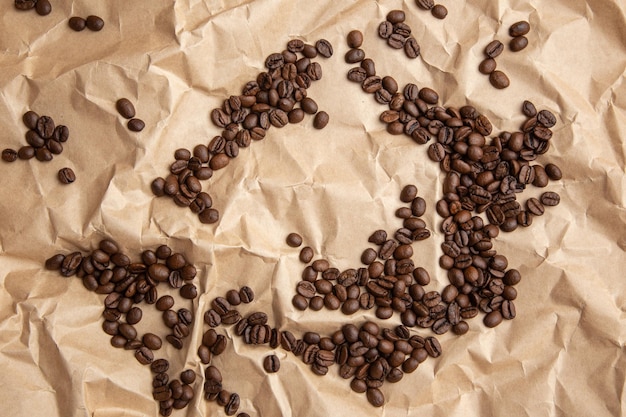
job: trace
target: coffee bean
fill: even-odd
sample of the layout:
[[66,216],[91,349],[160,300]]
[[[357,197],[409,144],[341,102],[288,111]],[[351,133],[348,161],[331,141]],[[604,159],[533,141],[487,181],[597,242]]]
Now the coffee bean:
[[522,105],[522,110],[523,114],[529,118],[531,118],[537,115],[537,111],[533,103],[527,100],[525,100]]
[[196,298],[198,294],[196,286],[193,284],[184,284],[180,289],[180,296],[186,299],[192,299]]
[[152,350],[157,350],[161,348],[162,346],[162,341],[160,337],[152,333],[147,333],[143,335],[142,340],[143,344],[148,348]]
[[365,53],[362,49],[356,48],[351,48],[345,55],[345,62],[351,64],[355,63],[360,62],[365,58]]
[[496,71],[491,72],[489,76],[489,80],[492,85],[493,86],[498,89],[502,89],[507,88],[510,84],[509,78],[507,77],[505,73],[499,70],[494,70]]
[[548,176],[551,180],[560,180],[562,177],[562,173],[560,169],[557,165],[550,163],[548,163],[545,167],[545,171]]
[[421,8],[421,9],[428,10],[432,9],[435,5],[434,0],[416,0],[416,2],[417,6]]
[[480,62],[478,69],[481,73],[487,75],[491,73],[495,70],[497,65],[495,60],[492,58],[487,58]]
[[249,303],[253,301],[254,299],[254,294],[253,290],[249,287],[245,286],[240,289],[240,297],[243,303]]
[[353,30],[348,33],[347,38],[347,43],[350,48],[359,48],[362,46],[363,40],[363,33],[358,30]]
[[560,202],[560,197],[558,193],[552,192],[544,192],[540,197],[540,202],[545,206],[555,206],[559,204]]
[[434,17],[438,19],[445,19],[448,13],[448,11],[446,7],[440,4],[436,4],[431,10],[431,12]]
[[13,162],[18,159],[18,152],[13,149],[11,149],[7,148],[2,151],[2,160],[6,162]]
[[485,315],[483,321],[485,325],[485,326],[491,328],[495,327],[501,323],[503,318],[502,314],[499,310],[495,310]]
[[142,310],[138,307],[132,307],[126,314],[126,319],[127,323],[133,325],[138,323],[142,318]]
[[493,40],[486,46],[484,51],[488,58],[495,58],[501,54],[504,48],[504,46],[501,42],[497,40]]
[[509,35],[512,37],[516,37],[526,35],[530,30],[530,24],[526,21],[518,21],[510,26],[509,29]]
[[516,52],[520,51],[526,48],[528,44],[528,39],[524,36],[517,36],[512,39],[509,43],[509,47],[511,51]]
[[39,120],[39,116],[36,112],[32,111],[29,111],[25,112],[22,118],[23,122],[27,128],[32,129],[30,130],[35,130],[37,125],[37,121]]
[[86,18],[86,27],[91,30],[94,31],[101,31],[104,26],[104,20],[98,16],[92,15],[91,15]]
[[368,388],[366,394],[369,403],[375,407],[382,407],[384,404],[384,396],[382,392],[377,388]]
[[273,373],[277,372],[280,368],[280,362],[279,358],[275,355],[268,355],[270,356],[266,356],[263,362],[263,366],[266,372],[269,373]]
[[408,37],[405,42],[403,47],[405,52],[406,56],[412,59],[414,59],[420,56],[420,47],[417,41],[414,37]]
[[69,19],[68,24],[71,29],[78,32],[84,30],[87,26],[86,21],[83,17],[74,16]]
[[333,54],[333,49],[332,45],[328,40],[324,39],[321,39],[316,42],[315,47],[318,53],[322,56],[326,58],[330,58]]
[[314,254],[312,247],[306,246],[300,252],[299,257],[300,261],[306,264],[310,262],[313,258]]
[[549,128],[553,127],[556,123],[556,118],[553,113],[547,110],[542,110],[538,113],[537,117],[537,121],[543,126],[547,128]]
[[19,10],[29,10],[35,8],[37,3],[37,0],[15,0],[14,3],[15,8]]
[[135,357],[140,364],[145,365],[149,364],[153,361],[154,357],[153,352],[149,348],[144,346],[145,347],[141,347],[135,351]]
[[404,11],[400,10],[393,10],[387,13],[386,20],[391,23],[394,24],[400,23],[405,21],[406,17]]
[[76,177],[72,169],[68,167],[64,167],[66,168],[61,168],[58,172],[58,177],[59,181],[63,184],[68,184],[73,183],[76,179]]
[[391,47],[395,49],[400,49],[404,48],[404,45],[406,41],[406,37],[400,34],[394,33],[387,38],[387,44]]
[[328,124],[329,120],[329,116],[327,112],[323,111],[319,111],[315,116],[314,118],[313,125],[316,129],[323,129]]
[[[119,114],[123,117],[127,119],[132,119],[136,115],[135,109],[131,101],[126,98],[122,98],[116,101],[116,108]],[[185,158],[188,159],[190,158]]]
[[128,121],[127,125],[128,129],[134,132],[139,132],[143,130],[145,126],[145,122],[143,120],[136,118],[132,118]]
[[232,393],[228,402],[224,407],[225,413],[227,416],[231,416],[235,414],[238,410],[240,405],[240,398],[238,394],[237,393]]
[[36,6],[35,7],[37,14],[41,16],[45,16],[51,13],[52,9],[52,7],[49,1],[50,0],[37,0]]

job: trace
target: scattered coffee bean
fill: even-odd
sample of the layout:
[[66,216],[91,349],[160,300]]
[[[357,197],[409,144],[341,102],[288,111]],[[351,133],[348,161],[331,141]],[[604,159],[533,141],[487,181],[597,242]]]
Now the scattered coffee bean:
[[349,47],[352,48],[359,48],[362,46],[363,40],[363,33],[358,30],[353,30],[348,33],[347,38],[347,42]]
[[323,111],[319,111],[315,116],[314,118],[313,125],[316,129],[323,129],[328,124],[329,120],[329,116],[327,112]]
[[526,35],[530,30],[530,24],[526,21],[518,21],[510,26],[509,29],[509,35],[512,37],[516,37]]
[[87,27],[87,23],[85,19],[81,17],[76,16],[69,18],[68,24],[71,29],[78,32],[83,30]]
[[486,46],[484,51],[488,58],[495,58],[499,56],[502,52],[504,50],[504,46],[501,41],[495,40],[491,42]]
[[130,119],[134,118],[136,113],[134,106],[131,101],[125,98],[122,98],[116,101],[116,108],[120,115],[125,118]]
[[145,122],[142,120],[137,118],[133,118],[128,121],[127,125],[128,129],[135,132],[139,132],[143,130],[145,126]]
[[35,7],[37,14],[41,16],[45,16],[51,13],[52,9],[51,3],[47,0],[37,0],[36,6]]
[[85,19],[86,27],[91,30],[94,31],[99,31],[103,29],[104,25],[104,21],[101,17],[93,15],[90,15]]
[[480,62],[478,69],[481,73],[486,75],[490,74],[495,70],[497,65],[495,60],[492,58],[487,58]]
[[528,39],[524,36],[517,36],[512,39],[509,44],[509,47],[511,51],[516,52],[520,51],[526,48],[528,44]]
[[6,162],[13,162],[18,159],[18,152],[13,149],[11,149],[7,148],[2,151],[2,160]]
[[286,243],[291,247],[297,247],[301,246],[302,242],[302,238],[299,234],[295,233],[289,233],[286,239]]
[[58,172],[58,177],[59,181],[63,184],[68,184],[73,183],[76,179],[75,173],[74,172],[71,168],[67,167],[63,168],[61,168]]
[[510,85],[510,81],[509,79],[505,73],[499,70],[495,70],[489,74],[489,80],[492,85],[496,88],[498,89],[502,89],[506,88]]
[[270,356],[266,356],[263,362],[263,366],[266,372],[269,373],[273,373],[277,372],[280,368],[280,362],[279,358],[275,355],[268,355]]
[[432,15],[436,18],[439,19],[445,19],[448,13],[448,11],[446,7],[440,4],[436,4],[431,10]]

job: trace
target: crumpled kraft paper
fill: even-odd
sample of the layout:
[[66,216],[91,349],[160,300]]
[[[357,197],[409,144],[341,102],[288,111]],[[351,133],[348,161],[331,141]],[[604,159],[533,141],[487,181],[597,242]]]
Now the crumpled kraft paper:
[[[428,360],[397,384],[384,384],[385,406],[376,410],[332,369],[326,377],[315,376],[300,360],[278,348],[281,370],[275,374],[264,373],[261,360],[273,350],[265,346],[247,346],[228,329],[229,348],[213,362],[223,371],[225,388],[242,396],[241,410],[257,416],[618,416],[624,414],[626,358],[625,204],[626,62],[626,8],[618,0],[490,1],[441,2],[450,10],[446,20],[438,20],[409,1],[196,0],[135,2],[115,0],[100,2],[58,0],[49,16],[15,10],[10,0],[0,6],[0,116],[2,149],[24,144],[22,114],[31,109],[71,128],[64,152],[46,164],[34,160],[0,164],[0,361],[4,373],[0,398],[6,416],[154,416],[159,407],[152,398],[150,369],[139,365],[130,352],[113,348],[101,328],[102,296],[85,290],[79,280],[42,269],[45,259],[58,252],[91,251],[103,237],[114,238],[131,258],[163,243],[184,254],[197,266],[199,297],[185,305],[197,313],[193,333],[180,352],[167,345],[160,352],[176,369],[191,368],[199,374],[194,400],[178,416],[223,415],[223,408],[202,399],[202,369],[195,353],[203,331],[202,315],[214,297],[247,284],[255,290],[256,300],[241,312],[266,311],[272,324],[300,335],[309,329],[328,335],[345,323],[375,319],[371,311],[347,317],[338,312],[295,311],[290,302],[302,269],[297,250],[285,245],[286,234],[298,231],[317,254],[339,268],[356,267],[370,232],[380,228],[391,231],[400,225],[394,215],[401,187],[412,182],[429,204],[425,219],[433,236],[415,244],[415,263],[426,268],[434,279],[428,288],[441,290],[448,280],[438,264],[442,236],[434,205],[441,196],[442,173],[426,156],[426,149],[404,136],[391,137],[377,117],[384,108],[346,79],[345,35],[354,28],[365,33],[364,51],[376,62],[378,74],[393,75],[401,86],[409,82],[438,90],[443,106],[473,105],[490,119],[496,131],[520,129],[522,100],[528,100],[558,116],[551,148],[538,162],[559,164],[565,176],[546,189],[560,193],[562,202],[525,229],[500,235],[494,245],[522,273],[515,319],[489,330],[476,318],[465,336],[441,335],[442,356]],[[149,185],[154,178],[166,174],[175,149],[207,142],[220,131],[210,121],[208,113],[262,71],[266,55],[281,51],[295,37],[310,43],[325,37],[335,46],[331,59],[318,58],[324,75],[308,92],[330,116],[329,126],[318,132],[309,116],[300,124],[272,130],[211,179],[207,186],[222,217],[218,225],[206,225],[167,198],[153,198]],[[496,38],[507,44],[509,25],[519,20],[530,21],[529,46],[518,54],[507,50],[496,60],[512,81],[509,89],[495,90],[477,69],[487,43]],[[377,37],[377,27],[390,9],[403,9],[423,54],[412,61]],[[120,97],[130,98],[147,127],[140,133],[129,132],[113,104]],[[66,25],[70,16],[100,15],[106,23],[102,32],[72,32]],[[139,331],[165,330],[155,310],[146,305]],[[55,172],[66,165],[75,170],[78,181],[65,187],[57,181]],[[530,187],[522,197],[538,196],[543,190]],[[391,327],[399,323],[398,316],[379,324]]]

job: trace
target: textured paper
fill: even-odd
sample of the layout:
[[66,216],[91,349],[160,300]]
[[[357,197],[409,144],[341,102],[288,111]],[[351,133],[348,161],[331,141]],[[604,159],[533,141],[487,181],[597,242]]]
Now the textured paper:
[[[443,106],[473,105],[490,118],[496,132],[519,129],[524,119],[520,105],[525,98],[558,116],[551,148],[538,162],[555,162],[563,171],[563,179],[547,186],[561,195],[561,205],[549,209],[528,228],[499,236],[494,245],[522,275],[515,319],[489,330],[476,318],[465,336],[441,335],[442,357],[426,361],[399,383],[383,385],[386,405],[375,410],[339,376],[335,365],[325,377],[315,376],[300,360],[278,348],[281,370],[268,376],[262,369],[262,359],[273,351],[268,346],[247,346],[228,329],[229,346],[214,362],[223,371],[225,388],[241,395],[241,410],[253,416],[598,416],[624,415],[626,268],[625,156],[626,108],[626,10],[619,0],[496,1],[441,1],[450,10],[447,19],[439,21],[411,1],[184,0],[81,2],[58,0],[49,16],[15,10],[10,0],[0,5],[0,116],[2,149],[24,145],[22,114],[31,109],[71,128],[64,152],[46,164],[34,160],[0,164],[0,358],[3,374],[0,402],[10,416],[157,416],[159,407],[152,398],[150,369],[137,363],[130,351],[114,349],[101,328],[102,296],[85,290],[80,282],[43,269],[44,260],[57,252],[91,251],[104,236],[114,239],[135,260],[140,252],[164,243],[183,253],[197,266],[199,297],[191,303],[176,302],[196,311],[196,322],[182,352],[166,346],[157,355],[168,355],[175,373],[186,367],[197,371],[196,398],[175,416],[225,415],[223,408],[202,399],[202,366],[195,355],[204,329],[202,317],[213,297],[248,284],[258,297],[241,312],[266,311],[272,324],[300,335],[309,329],[328,335],[345,323],[374,319],[372,311],[347,317],[338,312],[295,311],[290,302],[302,269],[297,250],[284,244],[288,232],[299,232],[316,253],[339,268],[356,267],[370,232],[380,228],[393,232],[400,224],[394,215],[401,187],[412,182],[429,204],[425,219],[433,236],[414,245],[416,264],[425,267],[434,279],[428,288],[441,290],[448,280],[438,264],[442,236],[433,204],[441,197],[442,176],[421,147],[405,136],[391,137],[377,117],[384,108],[346,79],[345,36],[352,28],[364,31],[364,52],[376,62],[378,74],[393,75],[401,86],[409,82],[438,90]],[[313,128],[311,116],[299,124],[270,130],[265,140],[241,151],[238,158],[206,184],[222,217],[218,225],[202,225],[191,211],[179,208],[168,198],[153,198],[149,185],[156,176],[166,175],[175,149],[207,142],[220,131],[210,121],[208,112],[257,76],[268,53],[279,52],[295,37],[310,43],[325,37],[335,46],[332,59],[318,58],[325,74],[308,92],[330,116],[330,124],[321,132]],[[508,26],[519,20],[530,21],[529,46],[518,54],[506,50],[496,61],[512,80],[509,89],[495,90],[477,70],[485,45],[495,38],[508,43]],[[422,49],[422,58],[411,61],[377,36],[377,27],[389,10],[402,8]],[[140,133],[129,132],[113,104],[120,97],[130,98],[147,127]],[[100,15],[106,22],[102,32],[72,32],[66,25],[70,16]],[[137,328],[166,333],[155,309],[144,305],[144,319]],[[56,180],[56,172],[65,165],[74,169],[78,181],[65,187]],[[521,198],[537,196],[543,191],[532,187]],[[380,325],[395,326],[400,319],[396,316]]]

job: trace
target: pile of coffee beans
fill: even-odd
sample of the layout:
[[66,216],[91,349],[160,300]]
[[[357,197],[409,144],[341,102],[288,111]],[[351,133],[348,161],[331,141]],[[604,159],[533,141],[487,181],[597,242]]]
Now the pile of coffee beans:
[[69,129],[64,125],[56,125],[53,119],[49,116],[44,115],[40,116],[33,111],[28,111],[23,115],[22,119],[28,130],[25,135],[27,145],[23,146],[17,151],[10,149],[3,150],[2,155],[2,159],[6,162],[12,162],[18,159],[27,160],[33,157],[42,162],[51,161],[55,155],[61,154],[63,150],[63,145],[69,138]]
[[[385,21],[381,22],[378,28],[378,32],[379,36],[387,41],[387,45],[394,49],[403,49],[408,58],[414,59],[420,56],[420,47],[417,41],[411,34],[411,27],[405,22],[406,18],[404,11],[400,10],[392,10],[387,15]],[[351,49],[346,55],[346,62],[351,64],[362,61],[364,54],[362,50],[358,49],[360,45]],[[349,45],[353,42],[349,41]]]
[[126,98],[119,98],[116,103],[116,108],[119,114],[123,117],[128,120],[127,125],[128,129],[135,132],[141,132],[145,126],[145,122],[139,118],[135,118],[136,114],[136,111],[134,106],[130,100]]
[[78,16],[74,16],[70,18],[68,22],[68,26],[73,30],[77,32],[83,31],[86,28],[92,31],[97,32],[103,29],[105,22],[101,17],[94,15],[89,15],[86,19]]
[[145,250],[141,255],[141,260],[135,262],[121,250],[115,242],[109,239],[105,239],[99,242],[98,248],[86,256],[77,251],[69,254],[58,253],[45,261],[45,269],[57,271],[64,277],[76,276],[81,279],[86,289],[105,295],[102,327],[104,332],[111,336],[110,344],[114,347],[133,351],[136,359],[142,365],[151,364],[151,368],[156,374],[153,381],[153,396],[160,404],[161,415],[168,416],[172,410],[185,407],[194,396],[193,382],[196,374],[191,370],[182,371],[180,380],[170,380],[167,371],[169,364],[165,359],[155,359],[154,352],[161,349],[163,342],[162,337],[149,331],[140,337],[135,325],[143,319],[143,310],[138,305],[143,302],[155,305],[156,309],[162,313],[163,323],[170,330],[164,339],[176,349],[182,349],[194,320],[194,314],[187,308],[174,309],[175,299],[170,295],[159,296],[157,286],[164,282],[174,289],[178,289],[180,296],[184,299],[191,300],[197,297],[197,291],[193,281],[197,273],[196,268],[186,260],[183,254],[174,252],[166,245],[162,245],[153,250]]
[[51,3],[47,0],[15,0],[14,5],[17,10],[25,11],[34,9],[39,16],[44,16],[50,14],[52,10]]
[[[497,64],[495,59],[503,52],[504,46],[502,42],[498,40],[494,40],[486,46],[484,51],[486,58],[480,63],[478,68],[481,73],[489,76],[490,83],[497,89],[502,89],[506,88],[510,85],[510,81],[507,75],[502,71],[496,69]],[[509,44],[509,49],[514,52],[522,51],[528,44],[528,40],[525,35],[530,31],[530,24],[526,21],[519,21],[510,26],[509,33],[512,39]]]
[[435,4],[434,0],[415,0],[418,7],[424,10],[430,10],[433,16],[438,19],[445,19],[448,13],[448,11],[446,7],[440,4]]
[[[438,357],[442,351],[438,340],[434,337],[423,337],[411,333],[407,326],[400,325],[393,328],[381,328],[373,321],[366,321],[359,327],[353,324],[346,324],[329,336],[324,336],[308,330],[298,339],[291,331],[279,329],[268,324],[268,314],[258,311],[244,315],[239,312],[237,306],[252,301],[253,295],[251,288],[244,287],[239,290],[231,290],[223,297],[216,297],[211,304],[211,309],[205,312],[204,319],[209,328],[204,334],[198,354],[203,364],[210,364],[212,355],[221,354],[226,346],[226,338],[216,332],[215,328],[221,325],[234,326],[234,333],[249,345],[268,345],[273,349],[280,348],[297,356],[310,367],[313,373],[320,376],[328,374],[330,367],[337,364],[340,377],[351,380],[351,387],[355,392],[364,393],[371,404],[378,407],[384,405],[384,395],[380,389],[385,381],[394,383],[400,381],[405,373],[412,373],[427,357]],[[224,406],[227,415],[232,415],[237,411],[240,401],[239,395],[224,390],[220,371],[213,365],[206,367],[205,396],[206,400],[217,400],[219,405]],[[276,354],[270,354],[263,359],[263,368],[268,374],[280,371],[280,360]]]
[[157,196],[170,196],[180,207],[187,207],[198,216],[202,223],[216,223],[221,215],[218,210],[212,207],[213,201],[209,194],[202,191],[201,180],[207,180],[212,177],[214,171],[226,167],[232,159],[238,157],[240,149],[246,148],[256,141],[263,140],[270,127],[282,128],[288,124],[301,122],[306,114],[315,115],[313,126],[318,129],[324,128],[330,122],[327,112],[318,111],[318,105],[313,99],[307,96],[307,90],[313,82],[322,78],[322,66],[317,62],[313,61],[318,55],[328,59],[333,53],[332,45],[325,39],[318,40],[314,45],[308,44],[299,39],[293,39],[287,43],[286,49],[279,53],[271,53],[265,60],[266,71],[259,73],[256,80],[246,83],[240,95],[234,95],[225,100],[220,108],[213,109],[210,114],[211,121],[223,130],[221,134],[212,138],[207,144],[199,144],[194,147],[192,152],[187,149],[177,149],[174,154],[175,161],[170,165],[170,173],[166,178],[158,177],[151,184],[152,192]]

